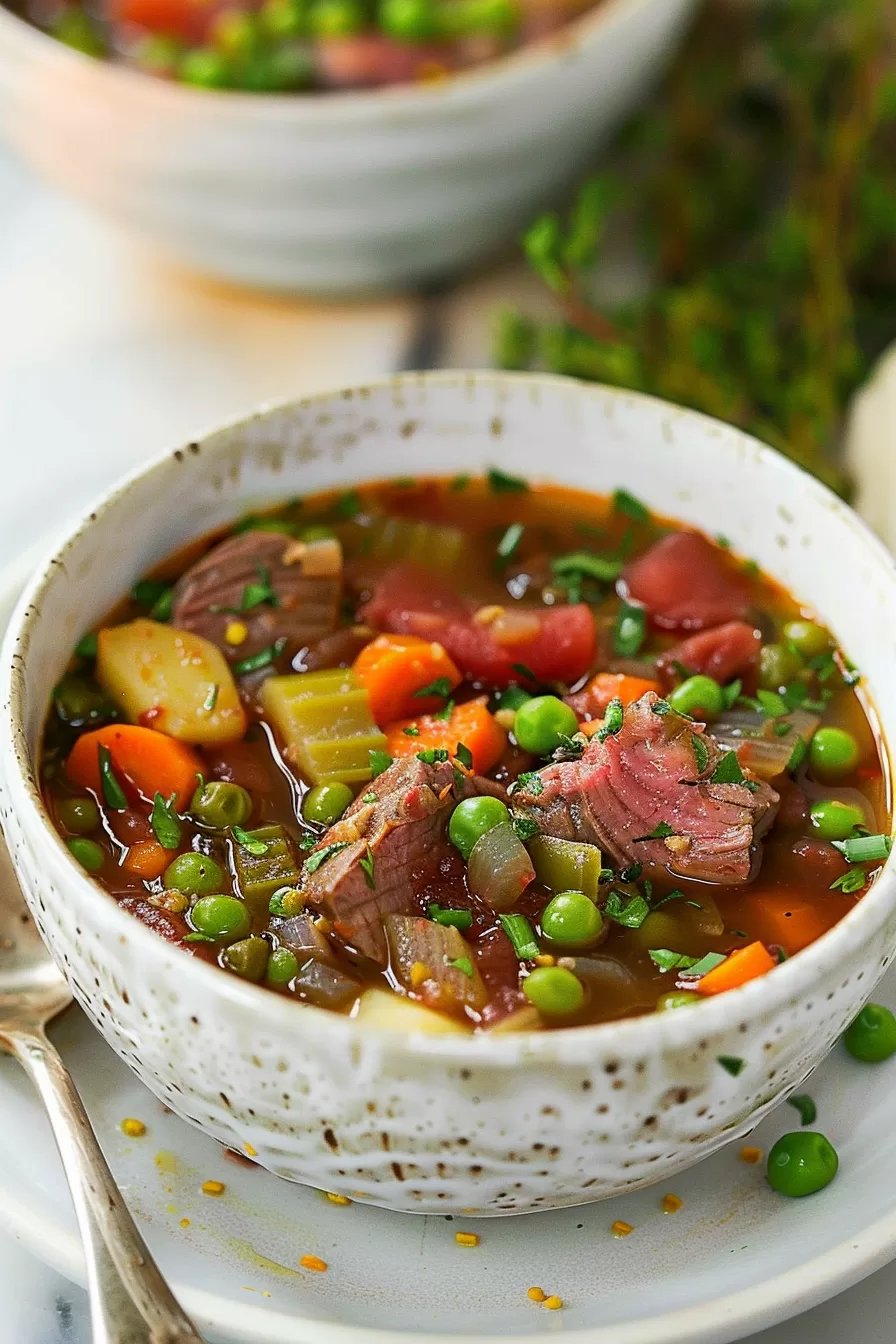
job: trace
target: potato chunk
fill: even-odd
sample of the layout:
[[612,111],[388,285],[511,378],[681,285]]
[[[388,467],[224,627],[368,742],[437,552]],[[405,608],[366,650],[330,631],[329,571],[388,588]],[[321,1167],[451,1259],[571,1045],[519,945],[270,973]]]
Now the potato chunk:
[[472,1028],[440,1012],[434,1011],[415,1001],[403,997],[392,991],[370,987],[361,996],[355,1016],[359,1022],[374,1028],[412,1033],[417,1032],[436,1035],[443,1034],[470,1034]]
[[229,666],[217,646],[201,636],[144,618],[99,631],[96,676],[106,693],[130,722],[149,726],[179,740],[200,745],[217,745],[243,738],[247,720]]

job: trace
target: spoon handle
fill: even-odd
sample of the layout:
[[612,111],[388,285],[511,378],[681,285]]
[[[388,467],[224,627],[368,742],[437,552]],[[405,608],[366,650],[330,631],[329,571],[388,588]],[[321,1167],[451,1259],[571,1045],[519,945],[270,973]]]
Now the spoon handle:
[[90,1302],[93,1344],[203,1344],[200,1337],[175,1300],[134,1223],[105,1160],[76,1088],[61,1058],[41,1031],[4,1031],[4,1041],[29,1073],[47,1111],[69,1184],[84,1247]]

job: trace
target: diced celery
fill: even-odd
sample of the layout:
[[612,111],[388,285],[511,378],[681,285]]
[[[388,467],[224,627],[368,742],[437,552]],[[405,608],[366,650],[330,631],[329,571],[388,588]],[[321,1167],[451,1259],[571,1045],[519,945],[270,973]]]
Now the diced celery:
[[387,740],[376,724],[371,713],[368,692],[360,687],[352,670],[330,669],[272,677],[263,683],[260,694],[263,709],[285,742],[285,754],[312,783],[339,781],[348,784],[364,783],[371,778],[370,751],[384,749]]
[[457,528],[401,518],[385,518],[375,526],[370,552],[375,558],[392,563],[402,562],[419,565],[449,573],[457,564],[464,550],[464,533]]
[[[240,891],[248,906],[256,913],[267,910],[273,893],[280,887],[297,885],[300,877],[300,870],[290,838],[280,825],[270,825],[248,832],[238,832],[246,843],[241,843],[235,836],[233,840],[233,862]],[[252,853],[252,849],[260,850],[263,844],[263,852]]]
[[553,892],[582,891],[592,900],[597,900],[602,862],[602,856],[599,847],[582,842],[564,840],[542,835],[533,838],[527,846],[539,882]]

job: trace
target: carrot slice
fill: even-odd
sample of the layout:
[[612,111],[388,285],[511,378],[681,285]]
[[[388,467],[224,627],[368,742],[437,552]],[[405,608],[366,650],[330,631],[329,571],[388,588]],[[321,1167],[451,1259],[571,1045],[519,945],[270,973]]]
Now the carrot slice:
[[387,750],[392,757],[407,757],[429,749],[445,749],[454,757],[459,744],[466,745],[472,756],[472,769],[477,773],[485,773],[498,762],[506,746],[506,733],[487,708],[485,697],[456,706],[447,719],[426,715],[393,723],[386,728]]
[[120,780],[146,799],[152,799],[157,791],[167,798],[174,794],[178,808],[186,808],[196,787],[198,774],[202,772],[202,760],[191,747],[152,729],[136,725],[112,724],[84,734],[76,742],[66,762],[66,772],[72,782],[99,795],[101,791],[98,750],[101,745],[109,750],[113,768]]
[[744,948],[734,951],[721,964],[697,981],[695,988],[701,994],[712,995],[724,992],[738,987],[753,979],[763,975],[775,967],[776,962],[763,943],[757,941]]
[[789,954],[796,953],[818,939],[841,918],[852,902],[843,903],[832,893],[825,893],[824,904],[805,898],[795,897],[786,891],[749,894],[744,905],[742,916],[751,933],[759,936],[765,944],[779,944]]
[[[383,634],[372,640],[360,653],[354,662],[354,671],[362,687],[367,690],[374,719],[380,727],[405,717],[437,710],[443,706],[451,691],[460,684],[463,676],[440,643],[409,635]],[[444,694],[421,696],[419,691],[437,682]]]
[[632,705],[650,690],[662,695],[661,684],[655,680],[621,673],[600,672],[586,686],[584,693],[590,697],[595,713],[603,715],[613,698],[619,698],[624,706]]
[[175,856],[174,854],[155,841],[142,841],[130,846],[121,867],[126,871],[147,881],[161,876]]

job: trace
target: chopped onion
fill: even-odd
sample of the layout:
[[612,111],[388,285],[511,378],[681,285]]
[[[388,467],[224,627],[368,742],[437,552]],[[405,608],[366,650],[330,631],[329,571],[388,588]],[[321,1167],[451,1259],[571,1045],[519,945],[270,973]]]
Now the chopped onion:
[[[799,738],[808,743],[819,722],[819,717],[800,708],[786,715],[776,718],[771,718],[758,711],[730,711],[713,724],[711,735],[720,746],[736,751],[740,765],[762,780],[770,780],[785,772]],[[780,725],[788,725],[788,731],[784,733],[778,731]]]
[[447,1012],[463,1013],[468,1007],[478,1012],[485,1006],[488,994],[470,947],[456,927],[413,916],[388,915],[384,922],[390,953],[391,970],[404,987],[418,995],[429,1007]]
[[526,610],[507,608],[489,625],[490,632],[495,641],[503,646],[527,644],[532,642],[538,635],[541,629],[541,624],[538,614],[530,609]]
[[288,546],[283,556],[283,563],[287,565],[299,564],[303,575],[307,577],[327,578],[341,575],[343,567],[343,556],[341,543],[334,537],[310,542],[295,541]]
[[497,911],[505,912],[513,908],[522,894],[536,876],[531,858],[510,823],[505,823],[490,830],[480,837],[471,853],[468,866],[468,882],[471,892]]
[[311,960],[298,972],[292,983],[293,990],[301,999],[317,1006],[337,1011],[344,1010],[358,998],[362,989],[361,983],[337,968],[319,961]]

